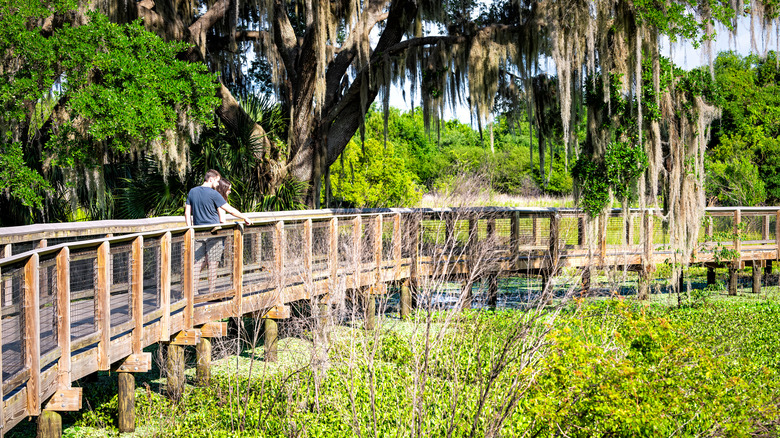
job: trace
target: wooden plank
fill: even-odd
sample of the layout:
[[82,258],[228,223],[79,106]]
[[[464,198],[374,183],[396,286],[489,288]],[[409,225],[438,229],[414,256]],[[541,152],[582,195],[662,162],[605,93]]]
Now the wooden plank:
[[360,287],[361,260],[362,238],[362,220],[361,216],[356,216],[353,220],[353,243],[352,247],[353,255],[353,273],[352,280],[353,288],[357,291]]
[[110,369],[110,350],[109,346],[110,340],[110,269],[111,265],[110,242],[104,242],[97,248],[97,279],[95,291],[95,320],[99,336],[98,349],[98,370],[106,370]]
[[187,329],[192,328],[194,323],[194,297],[195,293],[194,268],[194,231],[191,227],[185,233],[183,245],[183,266],[182,281],[183,299],[186,304],[184,311],[184,327]]
[[3,401],[3,409],[5,418],[4,431],[9,430],[23,419],[32,414],[27,411],[27,389],[23,387],[20,391]]
[[70,320],[70,272],[69,257],[70,253],[68,247],[64,247],[59,252],[56,259],[57,279],[56,289],[57,299],[57,318],[58,344],[61,350],[61,354],[58,364],[58,388],[62,389],[70,387],[72,381],[71,374],[71,343]]
[[393,249],[394,269],[393,276],[394,280],[400,280],[401,276],[402,260],[402,245],[401,222],[401,214],[393,214]]
[[222,337],[227,336],[227,322],[209,322],[200,327],[201,333],[201,337],[208,338]]
[[160,271],[161,303],[160,308],[161,312],[160,320],[161,324],[160,333],[160,341],[166,342],[170,339],[171,315],[170,316],[171,292],[171,243],[172,237],[170,232],[166,232],[160,239],[160,253],[161,257],[160,266]]
[[71,374],[73,379],[76,380],[83,378],[85,376],[97,371],[97,349],[91,349],[71,357]]
[[76,388],[60,389],[55,392],[46,405],[45,409],[51,411],[56,411],[60,412],[67,411],[74,412],[82,410],[82,388],[78,387]]
[[314,296],[313,273],[312,269],[313,249],[313,225],[311,219],[307,219],[304,223],[304,229],[302,246],[304,251],[303,255],[304,271],[304,282],[307,296],[306,299],[310,299],[313,294]]
[[329,252],[328,256],[330,273],[328,283],[329,293],[334,296],[338,285],[338,272],[339,268],[338,249],[338,218],[331,218],[329,225]]
[[244,254],[244,229],[243,225],[239,224],[235,226],[233,233],[233,273],[232,277],[233,281],[233,298],[234,316],[239,317],[243,314],[242,306],[243,290],[243,270],[244,262],[243,258]]
[[143,236],[137,236],[132,243],[132,282],[131,295],[132,317],[135,322],[135,326],[132,331],[132,349],[134,353],[141,353],[143,346],[143,272]]
[[116,365],[115,370],[118,372],[148,372],[152,366],[152,359],[151,352],[144,352],[132,354]]
[[27,383],[27,410],[30,415],[39,415],[41,406],[40,393],[41,384],[40,377],[40,319],[39,296],[39,254],[33,253],[25,264],[24,273],[24,314],[25,329],[24,333],[25,353],[25,365],[30,371],[30,377]]
[[177,333],[171,338],[170,344],[175,345],[196,345],[200,339],[201,333],[199,329],[187,329],[189,330],[184,330]]
[[264,318],[273,319],[285,319],[290,318],[291,314],[291,310],[290,306],[286,305],[278,305],[280,306],[275,306],[269,309],[264,316]]

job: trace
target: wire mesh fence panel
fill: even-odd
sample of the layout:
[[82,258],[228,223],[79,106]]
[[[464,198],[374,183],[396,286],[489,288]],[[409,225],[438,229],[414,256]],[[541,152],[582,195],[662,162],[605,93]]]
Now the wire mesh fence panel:
[[519,222],[518,231],[518,239],[520,247],[527,246],[540,246],[541,230],[538,216],[532,215],[521,215],[518,220]]
[[95,290],[97,283],[97,254],[95,249],[71,251],[70,272],[70,287],[71,297],[70,301],[71,313],[71,339],[75,340],[93,334],[97,331],[97,324],[95,319],[96,309]]
[[762,216],[745,215],[741,217],[740,232],[740,240],[744,242],[747,241],[759,241],[763,240],[764,228],[764,217]]
[[233,229],[221,229],[213,232],[208,231],[196,232],[194,248],[194,277],[196,286],[196,295],[207,295],[232,290],[233,256]]
[[348,268],[350,269],[354,267],[354,236],[353,231],[354,225],[351,220],[340,220],[338,224],[338,262],[340,268]]
[[110,287],[111,327],[115,327],[125,323],[132,319],[132,282],[133,284],[132,271],[133,262],[132,253],[132,247],[130,243],[113,244],[110,249]]
[[57,322],[58,318],[57,299],[57,278],[56,255],[51,255],[40,258],[39,266],[39,308],[40,342],[40,354],[44,355],[50,352],[56,348],[58,344]]
[[304,227],[303,223],[286,223],[284,228],[286,245],[285,252],[285,257],[283,269],[283,278],[287,285],[291,285],[303,283],[305,279],[304,253],[309,249],[305,247],[304,231]]
[[656,251],[668,249],[670,242],[670,238],[669,231],[668,222],[657,216],[652,218],[653,238],[654,248]]
[[606,244],[609,246],[621,246],[625,244],[626,240],[626,231],[624,227],[625,222],[623,216],[608,216],[605,230]]
[[712,216],[712,225],[713,235],[711,239],[714,242],[721,242],[726,243],[733,242],[734,238],[734,217],[731,215]]
[[315,279],[323,278],[329,276],[329,265],[330,235],[330,225],[328,221],[319,221],[312,224],[312,269]]
[[184,234],[179,234],[171,236],[171,255],[170,259],[171,263],[170,288],[171,300],[172,305],[184,299],[183,287],[184,281],[183,277],[184,273],[184,241],[185,237]]
[[25,242],[14,243],[11,248],[12,255],[17,255],[29,251],[33,250],[35,247],[35,243],[31,241]]
[[494,219],[494,240],[497,249],[504,250],[509,250],[512,231],[512,222],[510,218],[504,217],[498,217]]
[[2,269],[0,278],[2,290],[2,374],[3,382],[23,370],[24,365],[25,347],[22,337],[25,325],[25,320],[23,311],[24,275],[24,263],[5,265]]
[[161,246],[160,237],[153,237],[144,239],[143,258],[143,312],[145,316],[159,309],[161,304],[161,278],[160,274],[161,270],[160,266],[161,262]]
[[381,259],[383,262],[392,261],[394,258],[394,244],[396,241],[396,237],[394,234],[394,216],[384,216],[383,219],[381,232],[382,246],[382,255]]
[[446,221],[435,217],[423,219],[421,224],[420,247],[420,255],[424,257],[433,257],[444,244],[447,236]]
[[562,216],[559,221],[559,234],[560,242],[567,246],[575,246],[587,244],[584,238],[580,241],[580,219],[575,216]]
[[262,290],[273,287],[274,251],[273,243],[274,229],[273,225],[262,225],[247,228],[244,234],[243,279],[243,287],[244,291],[257,290]]
[[418,216],[409,214],[401,217],[401,232],[402,258],[410,258],[417,249],[416,247],[419,243],[418,234],[420,230],[418,224]]

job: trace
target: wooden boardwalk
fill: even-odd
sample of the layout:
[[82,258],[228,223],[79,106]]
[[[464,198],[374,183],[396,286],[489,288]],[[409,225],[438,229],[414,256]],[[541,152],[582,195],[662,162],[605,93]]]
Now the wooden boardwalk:
[[[220,227],[185,227],[180,216],[147,220],[35,225],[0,229],[0,306],[2,310],[0,366],[2,370],[0,417],[2,431],[7,431],[24,418],[48,411],[80,410],[82,392],[71,383],[97,371],[146,372],[152,360],[144,348],[153,344],[190,345],[225,333],[225,319],[252,313],[271,319],[290,317],[289,303],[319,297],[325,300],[337,287],[361,291],[367,294],[383,294],[389,283],[413,283],[431,275],[463,276],[469,273],[478,247],[491,262],[491,275],[554,275],[562,268],[601,268],[618,266],[648,274],[654,266],[675,260],[658,211],[613,211],[588,224],[580,211],[569,209],[478,208],[474,209],[446,209],[324,210],[250,215],[256,223],[248,227],[233,223]],[[730,267],[733,271],[747,264],[763,268],[780,256],[780,208],[708,208],[699,244],[690,263]]]

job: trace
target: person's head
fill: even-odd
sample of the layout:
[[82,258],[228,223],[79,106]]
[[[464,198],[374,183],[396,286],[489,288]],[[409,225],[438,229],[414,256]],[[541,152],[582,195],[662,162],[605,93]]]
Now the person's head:
[[216,189],[218,183],[221,178],[220,174],[217,170],[211,169],[205,173],[204,183],[215,189]]
[[216,191],[222,195],[226,202],[228,201],[228,196],[231,192],[231,188],[232,184],[231,182],[223,178],[221,178],[217,184]]

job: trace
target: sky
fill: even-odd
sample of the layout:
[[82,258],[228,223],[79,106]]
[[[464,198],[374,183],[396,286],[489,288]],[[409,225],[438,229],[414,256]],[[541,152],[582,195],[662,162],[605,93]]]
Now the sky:
[[[661,42],[661,56],[671,57],[676,65],[680,65],[687,69],[691,69],[709,63],[702,50],[694,48],[689,42],[671,44],[665,37]],[[716,28],[717,35],[713,49],[713,56],[722,51],[735,50],[739,53],[747,55],[750,51],[750,22],[748,18],[743,18],[738,22],[736,38],[729,38],[729,33],[726,28]],[[411,95],[407,83],[406,89],[402,90],[398,85],[393,85],[389,105],[405,112],[412,108]],[[457,119],[463,123],[471,125],[472,119],[469,109],[466,105],[458,105],[454,112],[447,103],[444,116],[445,120]],[[542,60],[542,69],[550,71],[554,74],[554,65],[550,59],[546,64]],[[773,30],[771,30],[772,37],[770,42],[769,49],[774,51],[776,43]],[[764,50],[764,42],[760,35],[756,35],[759,50]],[[414,108],[421,106],[419,93],[415,94]]]

